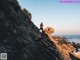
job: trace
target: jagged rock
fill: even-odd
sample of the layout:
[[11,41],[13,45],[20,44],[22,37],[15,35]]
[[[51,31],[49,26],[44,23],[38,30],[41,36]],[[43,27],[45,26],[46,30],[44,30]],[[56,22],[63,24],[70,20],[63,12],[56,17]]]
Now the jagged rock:
[[[50,27],[48,27],[44,31],[46,33],[52,42],[54,42],[55,45],[55,44],[57,49],[56,50],[58,50],[60,54],[63,57],[63,60],[73,60],[75,58],[75,60],[79,59],[79,57],[74,53],[75,52],[75,48],[69,43],[65,37],[58,37],[58,36],[53,36],[49,34],[52,34],[54,32],[54,29]],[[73,57],[71,57],[71,55],[69,55],[69,53],[72,53]],[[74,51],[74,52],[71,51]],[[70,57],[71,57],[71,58]],[[74,58],[73,57],[74,57]]]
[[44,32],[49,35],[53,33],[54,33],[54,28],[50,27],[48,27],[44,29]]
[[80,59],[75,57],[71,54],[69,53],[71,59],[74,60],[80,60]]

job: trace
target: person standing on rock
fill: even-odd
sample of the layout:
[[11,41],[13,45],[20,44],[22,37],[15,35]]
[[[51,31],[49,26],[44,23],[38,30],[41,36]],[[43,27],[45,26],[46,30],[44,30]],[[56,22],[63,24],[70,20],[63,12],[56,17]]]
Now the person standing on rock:
[[41,32],[41,37],[40,37],[42,40],[43,36],[43,23],[41,22],[39,31]]
[[39,29],[42,34],[43,30],[43,23],[41,21],[40,28],[41,29]]

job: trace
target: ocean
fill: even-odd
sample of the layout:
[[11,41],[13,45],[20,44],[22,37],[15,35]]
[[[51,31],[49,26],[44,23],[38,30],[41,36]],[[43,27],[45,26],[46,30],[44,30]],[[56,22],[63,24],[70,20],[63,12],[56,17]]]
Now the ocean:
[[70,42],[80,43],[80,35],[56,35],[58,36],[68,38],[66,39]]

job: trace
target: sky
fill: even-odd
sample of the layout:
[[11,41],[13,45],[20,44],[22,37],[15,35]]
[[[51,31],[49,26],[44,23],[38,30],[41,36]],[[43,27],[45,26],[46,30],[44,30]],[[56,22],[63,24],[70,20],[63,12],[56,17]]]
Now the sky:
[[55,34],[63,35],[62,34],[64,35],[67,34],[72,35],[76,34],[79,35],[80,33],[80,3],[60,3],[60,0],[18,0],[20,5],[22,9],[25,8],[32,14],[32,20],[37,27],[39,27],[39,26],[42,21],[44,25],[44,28],[48,27],[46,26],[53,27],[55,31],[54,35]]

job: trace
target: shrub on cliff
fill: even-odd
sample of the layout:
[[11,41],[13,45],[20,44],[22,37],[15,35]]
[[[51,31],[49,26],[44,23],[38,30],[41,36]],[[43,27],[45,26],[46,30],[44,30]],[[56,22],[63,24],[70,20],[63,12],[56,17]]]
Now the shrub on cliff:
[[30,12],[24,8],[23,11],[26,16],[31,20],[32,16]]

